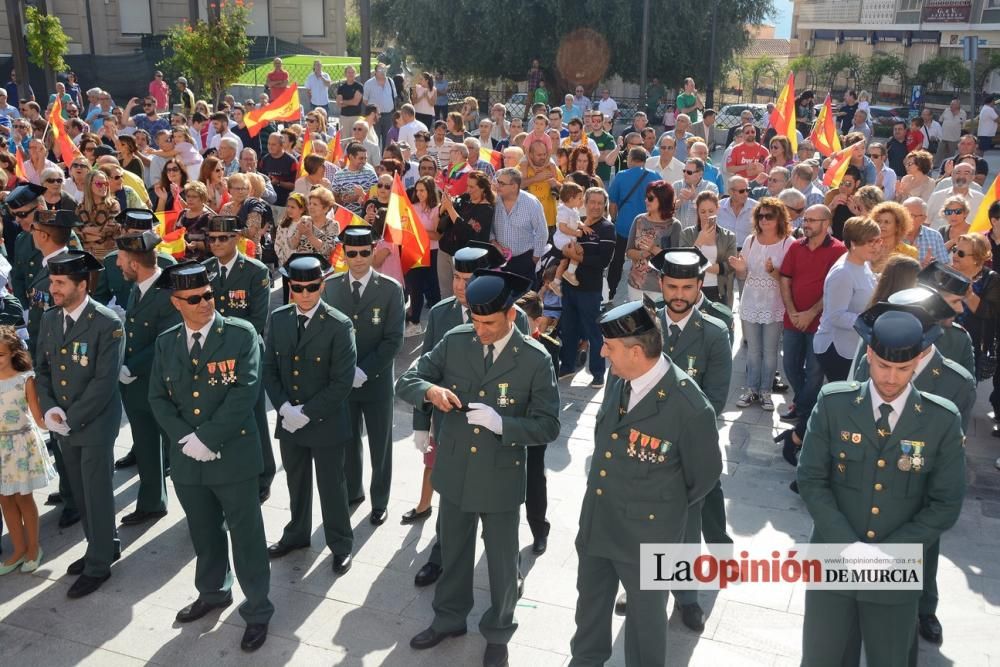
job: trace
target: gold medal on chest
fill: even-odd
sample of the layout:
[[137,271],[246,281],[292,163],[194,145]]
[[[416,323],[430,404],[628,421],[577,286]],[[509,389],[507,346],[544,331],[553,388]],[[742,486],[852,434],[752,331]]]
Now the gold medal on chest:
[[380,308],[374,307],[372,310],[372,314],[371,323],[374,325],[379,325],[381,322],[380,312]]

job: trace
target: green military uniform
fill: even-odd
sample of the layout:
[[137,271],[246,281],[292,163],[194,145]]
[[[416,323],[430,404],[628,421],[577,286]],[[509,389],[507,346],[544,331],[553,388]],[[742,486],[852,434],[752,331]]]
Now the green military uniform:
[[[943,334],[934,344],[944,357],[958,363],[972,375],[976,377],[975,360],[971,336],[963,326],[954,320],[955,314],[948,317],[941,316]],[[941,296],[965,297],[972,282],[952,266],[935,261],[931,262],[918,273],[918,284],[935,291]]]
[[[226,269],[216,257],[204,261],[210,273],[215,272],[211,285],[216,295],[216,310],[225,317],[238,317],[249,322],[258,333],[262,344],[264,331],[269,310],[270,292],[270,272],[263,263],[238,252],[231,269]],[[267,410],[265,392],[262,386],[254,408],[263,459],[263,470],[259,482],[260,492],[268,492],[277,470],[267,421]],[[218,216],[209,222],[208,232],[227,231],[235,233],[236,218]]]
[[[576,541],[578,560],[576,631],[571,642],[571,667],[604,665],[612,655],[611,619],[619,581],[624,586],[628,599],[625,627],[625,659],[627,665],[665,665],[666,592],[639,589],[639,552],[641,543],[680,543],[691,506],[696,506],[717,483],[722,469],[715,412],[707,398],[680,366],[662,355],[649,371],[663,373],[642,397],[630,396],[632,386],[619,377],[612,378],[606,389],[595,427],[595,450],[588,477]],[[655,315],[638,302],[630,302],[609,311],[600,320],[605,339],[642,335],[655,330]]]
[[[372,466],[370,490],[373,512],[387,510],[392,476],[392,441],[394,357],[402,349],[404,325],[404,300],[401,285],[391,278],[370,269],[365,286],[358,300],[353,297],[353,284],[356,280],[349,271],[334,276],[327,281],[323,300],[344,314],[353,322],[357,351],[357,367],[367,375],[365,382],[351,391],[349,398],[350,422],[353,442],[347,447],[345,468],[349,497],[353,502],[364,497],[363,477],[362,418],[366,430]],[[343,239],[346,247],[370,244],[370,232],[355,239],[345,232]],[[368,228],[359,226],[362,232]]]
[[[965,489],[965,459],[960,415],[952,402],[932,394],[927,394],[910,385],[899,409],[885,403],[871,382],[832,382],[821,389],[807,429],[798,463],[798,489],[814,521],[812,543],[921,543],[928,549],[958,518]],[[863,640],[868,665],[907,665],[915,637],[918,593],[914,591],[807,590],[803,638],[803,664],[856,664]],[[941,333],[936,324],[926,329],[911,312],[889,311],[866,325],[861,317],[857,327],[876,355],[893,363],[912,360]],[[877,421],[874,415],[876,405],[881,416]],[[892,414],[899,416],[893,425]]]
[[24,319],[22,306],[19,300],[13,294],[7,293],[0,296],[0,325],[6,325],[18,328],[24,326],[26,323]]
[[[39,401],[44,414],[60,409],[66,415],[64,422],[70,429],[69,434],[57,436],[72,494],[76,499],[88,545],[82,572],[84,576],[103,580],[110,576],[110,565],[120,547],[116,529],[113,480],[113,447],[120,428],[122,408],[118,380],[124,352],[123,324],[114,313],[88,297],[82,311],[72,316],[62,308],[50,308],[41,318],[36,350]],[[70,251],[49,261],[47,269],[62,275],[83,276],[101,266],[96,259],[81,251]]]
[[971,337],[968,332],[960,323],[954,321],[948,324],[942,324],[943,334],[935,344],[943,356],[957,363],[974,376],[975,372],[975,362]]
[[[491,606],[481,617],[479,628],[489,644],[506,646],[517,627],[514,611],[518,595],[518,521],[526,489],[526,447],[550,442],[559,435],[559,400],[552,362],[544,347],[512,326],[494,360],[495,347],[484,345],[470,324],[452,328],[430,352],[419,357],[396,383],[400,398],[417,407],[425,405],[427,390],[436,385],[450,390],[470,412],[434,410],[433,419],[436,455],[431,481],[440,498],[440,527],[443,573],[437,584],[433,604],[435,616],[429,632],[455,633],[466,628],[466,619],[473,606],[473,575],[478,521],[481,517],[489,571]],[[508,311],[530,283],[525,278],[504,272],[479,270],[466,288],[467,300],[473,314],[485,316]],[[500,433],[479,423],[475,413],[495,415]]]
[[[180,315],[171,302],[169,292],[151,286],[162,270],[158,268],[151,276],[144,293],[137,284],[127,282],[129,294],[125,302],[125,317],[124,322],[126,341],[123,372],[127,368],[127,375],[135,379],[121,382],[122,399],[131,430],[139,478],[139,487],[134,518],[138,518],[145,513],[157,513],[166,511],[167,497],[164,469],[164,453],[170,446],[151,409],[148,398],[155,346],[158,335],[180,322]],[[152,252],[161,239],[152,231],[124,234],[116,240],[119,251]]]
[[[104,305],[110,304],[113,298],[117,306],[125,307],[128,302],[133,283],[127,280],[117,264],[118,250],[113,250],[106,255],[103,260],[104,270],[100,273],[93,297]],[[177,263],[174,258],[161,252],[156,252],[156,259],[158,267],[162,269]]]
[[[197,560],[195,578],[200,600],[211,605],[222,605],[229,597],[232,584],[227,533],[231,536],[236,577],[247,600],[238,609],[248,624],[268,623],[274,608],[268,598],[270,571],[267,547],[259,501],[258,481],[263,465],[253,408],[260,393],[260,336],[246,320],[224,317],[216,313],[199,343],[202,347],[194,358],[189,350],[190,333],[185,323],[167,330],[156,339],[149,393],[150,406],[171,444],[171,477],[179,501],[185,512]],[[166,269],[155,285],[167,289],[192,289],[209,284],[205,268],[190,261]],[[217,456],[214,460],[202,462],[184,453],[181,440],[192,433]]]
[[[312,479],[315,466],[326,543],[334,554],[351,554],[353,539],[344,466],[345,451],[352,438],[345,428],[349,418],[347,400],[353,381],[357,357],[351,321],[339,311],[320,300],[304,325],[300,325],[300,318],[305,316],[294,303],[275,310],[269,323],[263,368],[263,381],[272,404],[281,411],[286,403],[292,407],[299,406],[308,419],[308,424],[290,432],[284,417],[279,417],[277,431],[290,497],[291,518],[279,542],[291,548],[309,545],[312,531]],[[322,262],[315,257],[293,255],[285,269],[287,279],[309,281],[322,279]]]

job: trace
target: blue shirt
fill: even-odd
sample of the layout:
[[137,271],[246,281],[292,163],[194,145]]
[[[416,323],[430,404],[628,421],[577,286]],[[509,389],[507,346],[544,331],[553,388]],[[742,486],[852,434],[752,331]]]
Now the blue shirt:
[[950,264],[950,257],[945,245],[942,235],[929,227],[922,225],[912,245],[917,248],[919,255],[919,260],[922,265],[929,253],[935,259],[946,264]]
[[859,265],[848,261],[845,253],[832,267],[826,277],[823,290],[823,309],[818,329],[814,336],[813,343],[814,352],[819,355],[827,351],[831,344],[839,356],[848,359],[853,359],[861,336],[853,329],[858,316],[866,309],[876,286],[876,279],[867,262]]
[[610,201],[615,204],[618,210],[615,225],[616,234],[624,239],[628,238],[631,227],[635,217],[645,212],[645,186],[659,179],[661,175],[642,166],[635,166],[620,172],[613,178],[608,192]]
[[704,180],[714,183],[717,187],[719,194],[722,195],[725,191],[725,182],[719,169],[712,164],[706,162],[704,168]]
[[161,129],[170,131],[170,125],[168,121],[158,116],[151,119],[144,113],[134,115],[131,119],[136,128],[146,131],[150,138],[150,143],[154,148],[158,148],[156,141],[156,134]]

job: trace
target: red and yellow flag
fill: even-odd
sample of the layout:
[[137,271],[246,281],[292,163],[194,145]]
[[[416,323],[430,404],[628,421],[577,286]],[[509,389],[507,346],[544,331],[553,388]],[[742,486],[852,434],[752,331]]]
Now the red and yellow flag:
[[[348,209],[336,204],[333,219],[337,222],[339,231],[343,231],[347,227],[357,225],[365,225],[368,223],[362,218]],[[344,260],[343,244],[338,243],[332,252],[330,258],[330,264],[334,273],[339,273],[349,270]]]
[[984,197],[978,208],[977,213],[970,227],[969,233],[989,232],[991,228],[991,223],[989,217],[989,210],[993,203],[1000,200],[1000,174],[994,180],[989,189],[983,192]]
[[275,121],[284,121],[299,120],[301,113],[301,107],[296,83],[293,83],[265,107],[252,110],[245,115],[245,122],[250,136],[254,137],[269,123]]
[[841,181],[851,163],[851,159],[853,151],[853,146],[850,146],[838,152],[832,156],[831,161],[824,175],[823,181],[824,185],[833,188],[839,187]]
[[176,224],[178,219],[184,208],[183,202],[179,196],[175,196],[171,210],[154,213],[159,222],[154,229],[161,238],[161,243],[157,246],[158,251],[172,256],[176,259],[182,259],[186,253],[185,228]]
[[480,149],[480,160],[488,162],[492,165],[495,170],[498,170],[502,167],[503,159],[502,153],[494,150],[482,147]]
[[332,149],[328,154],[330,157],[329,161],[339,166],[344,156],[341,140],[341,131],[339,127],[334,137]]
[[28,180],[27,174],[24,163],[24,154],[20,143],[16,143],[15,156],[15,174],[18,179],[24,181]]
[[305,158],[313,153],[313,140],[309,128],[307,127],[303,136],[303,146],[300,159],[299,177],[306,177]]
[[796,116],[794,83],[795,79],[795,72],[790,72],[787,81],[780,94],[770,118],[770,126],[776,130],[777,134],[787,136],[793,153],[797,152]]
[[824,103],[818,115],[809,138],[817,150],[825,157],[829,156],[841,150],[841,145],[835,119],[832,110],[831,96],[828,92]]
[[430,242],[425,228],[418,218],[406,193],[398,172],[394,178],[385,220],[385,236],[390,242],[401,246],[400,256],[402,272],[406,274],[411,268],[430,267]]
[[78,148],[69,137],[66,132],[64,120],[62,117],[62,107],[61,100],[56,96],[48,117],[49,129],[53,137],[55,146],[58,146],[61,160],[64,166],[69,167],[73,160],[83,155]]

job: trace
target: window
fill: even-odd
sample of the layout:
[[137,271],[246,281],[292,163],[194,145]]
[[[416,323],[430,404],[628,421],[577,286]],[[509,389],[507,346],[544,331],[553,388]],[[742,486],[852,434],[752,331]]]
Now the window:
[[305,36],[321,37],[325,35],[325,0],[301,0],[302,35]]
[[920,11],[923,0],[900,0],[899,11]]
[[151,14],[150,7],[148,0],[132,0],[128,2],[123,1],[118,3],[121,32],[124,35],[152,34]]
[[[269,24],[268,4],[266,0],[261,0],[252,3],[249,18],[250,24],[247,29],[247,35],[253,37],[262,36],[266,36],[270,35]],[[199,8],[198,18],[205,21],[208,21],[208,11],[207,7],[209,0],[198,0]]]

